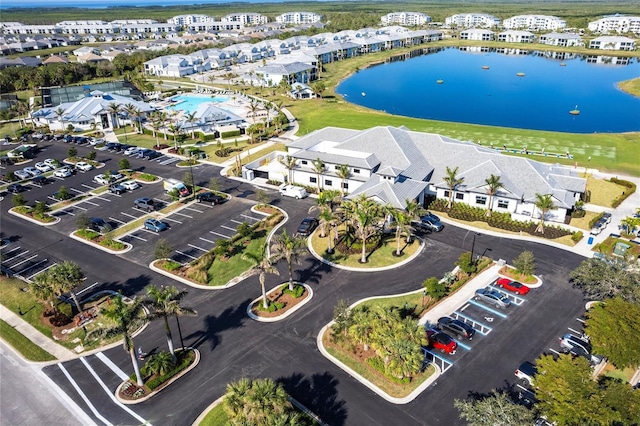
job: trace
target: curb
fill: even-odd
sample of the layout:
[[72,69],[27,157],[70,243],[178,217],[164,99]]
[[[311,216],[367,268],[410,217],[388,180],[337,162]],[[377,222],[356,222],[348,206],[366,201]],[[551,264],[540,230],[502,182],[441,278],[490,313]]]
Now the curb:
[[440,368],[436,365],[432,363],[430,364],[435,368],[435,372],[413,391],[405,397],[391,397],[374,384],[364,378],[349,367],[344,364],[339,360],[328,353],[322,342],[322,338],[329,327],[330,327],[336,322],[332,321],[320,330],[316,340],[319,350],[323,356],[336,365],[355,379],[378,395],[382,398],[391,403],[399,405],[402,404],[406,404],[412,401],[417,397],[440,377],[441,373]]
[[323,263],[336,268],[336,269],[340,269],[355,272],[362,272],[366,273],[371,272],[377,272],[390,270],[401,267],[417,258],[422,252],[425,246],[425,240],[419,237],[415,236],[412,237],[420,241],[420,246],[414,254],[408,258],[400,262],[388,266],[371,268],[358,268],[345,266],[334,263],[325,259],[316,252],[315,251],[311,243],[311,238],[308,239],[307,245],[310,252],[316,259]]
[[[535,278],[536,278],[537,282],[532,284],[524,283],[520,283],[523,285],[530,288],[538,288],[542,286],[543,282],[542,278],[541,277],[536,275],[531,275]],[[503,278],[512,279],[502,274],[498,272],[498,276]],[[514,268],[513,266],[505,263],[504,267],[505,266],[509,268]]]
[[116,389],[114,395],[117,400],[122,404],[127,405],[133,405],[144,402],[148,400],[168,387],[173,383],[193,369],[199,364],[201,358],[200,353],[197,348],[188,347],[181,350],[193,350],[195,355],[194,361],[189,367],[182,371],[177,375],[167,382],[164,383],[162,387],[141,398],[133,400],[126,400],[121,398],[119,394],[122,387],[127,381],[121,383]]
[[110,249],[92,241],[83,238],[76,235],[75,234],[76,231],[73,231],[70,235],[69,233],[70,238],[94,247],[101,250],[113,255],[123,254],[129,252],[134,247],[129,243],[123,242],[119,240],[115,240],[125,245],[125,249],[121,250],[117,250]]
[[8,210],[8,213],[28,221],[41,226],[51,226],[57,224],[61,219],[60,217],[49,215],[55,219],[54,221],[47,223],[42,222],[32,218],[24,214],[14,211],[15,206],[14,208],[13,206],[12,208]]
[[191,426],[199,426],[200,424],[208,414],[211,410],[220,404],[223,403],[224,399],[224,395],[217,399],[202,411],[199,416],[195,419]]
[[[304,286],[308,292],[308,296],[303,300],[290,309],[286,310],[283,314],[275,317],[264,318],[254,314],[252,311],[252,306],[257,303],[261,301],[262,297],[261,295],[248,304],[246,311],[248,316],[252,319],[259,322],[267,322],[265,323],[276,322],[282,320],[286,318],[301,308],[312,299],[314,295],[313,291],[309,285],[295,281],[296,284],[300,284]],[[286,282],[278,285],[265,294],[269,295],[275,291],[280,287],[287,284]]]

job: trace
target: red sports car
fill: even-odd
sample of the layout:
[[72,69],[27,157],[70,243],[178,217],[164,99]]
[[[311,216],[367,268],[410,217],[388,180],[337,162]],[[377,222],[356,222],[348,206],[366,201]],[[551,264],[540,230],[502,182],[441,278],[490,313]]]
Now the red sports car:
[[445,333],[428,330],[427,335],[431,346],[435,349],[439,350],[448,354],[455,354],[457,348],[457,344],[453,338]]
[[513,281],[507,278],[499,278],[495,283],[496,286],[517,294],[522,295],[526,295],[530,289],[526,286],[517,281]]

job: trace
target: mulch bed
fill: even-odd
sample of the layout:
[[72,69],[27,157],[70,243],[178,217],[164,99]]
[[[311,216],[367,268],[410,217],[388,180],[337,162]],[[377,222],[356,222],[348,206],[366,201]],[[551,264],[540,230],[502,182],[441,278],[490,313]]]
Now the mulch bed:
[[306,287],[300,298],[295,298],[292,294],[283,293],[279,287],[278,289],[267,295],[267,299],[271,302],[276,302],[283,303],[284,307],[273,312],[270,312],[260,309],[263,301],[261,297],[251,308],[252,313],[261,318],[271,318],[280,316],[295,306],[303,301],[308,297],[309,293]]
[[528,277],[522,276],[518,274],[511,268],[507,266],[503,266],[499,271],[499,274],[503,275],[515,281],[518,281],[524,284],[535,284],[538,282],[536,278],[532,277]]

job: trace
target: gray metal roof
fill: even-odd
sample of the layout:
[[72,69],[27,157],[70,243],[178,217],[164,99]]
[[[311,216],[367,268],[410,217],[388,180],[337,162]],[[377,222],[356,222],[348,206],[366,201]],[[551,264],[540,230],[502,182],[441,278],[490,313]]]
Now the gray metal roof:
[[427,187],[429,183],[403,178],[401,178],[395,182],[383,179],[382,177],[375,175],[374,176],[346,197],[351,198],[363,193],[368,197],[376,197],[382,200],[386,204],[391,204],[394,208],[402,209],[406,209],[406,200],[415,200]]
[[294,63],[282,64],[272,64],[261,67],[256,68],[256,73],[264,74],[287,75],[295,74],[296,73],[310,70],[314,67],[311,65],[299,62],[292,62]]

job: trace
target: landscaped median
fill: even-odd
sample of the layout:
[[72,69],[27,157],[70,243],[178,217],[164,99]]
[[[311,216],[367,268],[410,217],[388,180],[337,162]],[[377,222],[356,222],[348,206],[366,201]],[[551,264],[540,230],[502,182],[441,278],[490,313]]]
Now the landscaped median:
[[94,246],[95,247],[112,254],[122,254],[132,249],[132,245],[128,243],[120,241],[114,238],[111,232],[109,232],[103,235],[98,232],[88,229],[81,229],[71,233],[70,236],[75,239]]
[[293,290],[289,290],[289,283],[284,283],[274,288],[265,294],[268,300],[268,308],[263,308],[263,298],[259,297],[253,300],[247,307],[247,313],[250,318],[260,322],[275,322],[283,319],[292,314],[310,301],[313,296],[313,290],[309,285],[295,281]]
[[268,217],[252,225],[244,223],[238,226],[238,231],[230,240],[221,239],[217,240],[215,248],[189,264],[182,264],[170,259],[158,259],[149,266],[157,271],[191,286],[202,289],[217,289],[226,288],[253,274],[251,270],[253,263],[247,258],[252,256],[259,257],[263,248],[272,232],[285,220],[286,216],[284,212],[271,205],[262,207],[261,213]]
[[143,373],[146,373],[144,379],[144,385],[140,387],[136,383],[136,379],[135,374],[130,378],[119,385],[115,392],[115,397],[123,404],[129,405],[141,403],[148,400],[196,367],[199,363],[200,359],[200,352],[194,348],[184,348],[175,351],[177,359],[175,363],[170,366],[166,370],[152,364],[153,362],[151,357],[143,369]]
[[36,207],[22,206],[17,206],[9,209],[9,213],[13,215],[24,219],[36,224],[43,226],[49,226],[53,225],[57,223],[61,220],[59,217],[54,217],[49,215],[47,211],[41,212]]

